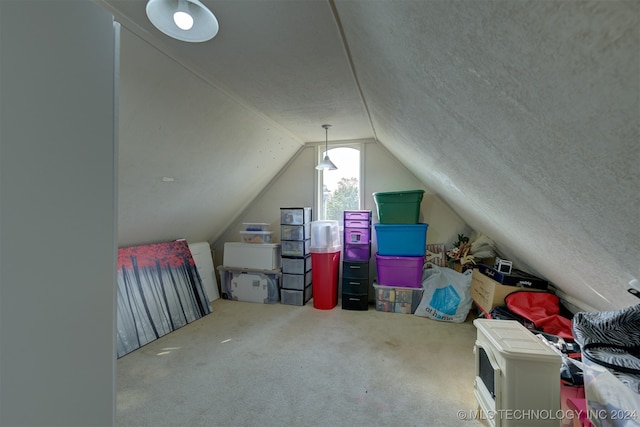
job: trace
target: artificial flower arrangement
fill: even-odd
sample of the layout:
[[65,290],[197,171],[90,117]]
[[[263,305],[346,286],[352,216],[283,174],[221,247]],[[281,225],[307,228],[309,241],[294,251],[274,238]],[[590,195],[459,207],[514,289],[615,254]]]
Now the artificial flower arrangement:
[[494,242],[487,236],[481,233],[477,232],[470,237],[463,234],[458,234],[457,240],[449,251],[447,251],[448,263],[449,268],[453,268],[457,262],[462,266],[462,271],[471,268],[475,265],[477,260],[495,257],[496,255]]

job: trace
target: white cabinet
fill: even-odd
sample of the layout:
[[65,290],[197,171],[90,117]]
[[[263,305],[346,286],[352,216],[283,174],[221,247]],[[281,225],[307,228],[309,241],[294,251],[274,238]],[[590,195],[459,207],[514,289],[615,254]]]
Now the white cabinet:
[[559,426],[561,417],[560,392],[560,368],[562,361],[561,357],[532,333],[517,321],[507,320],[475,319],[474,324],[477,329],[477,339],[475,345],[476,374],[474,386],[474,394],[482,411],[492,427],[522,426]]

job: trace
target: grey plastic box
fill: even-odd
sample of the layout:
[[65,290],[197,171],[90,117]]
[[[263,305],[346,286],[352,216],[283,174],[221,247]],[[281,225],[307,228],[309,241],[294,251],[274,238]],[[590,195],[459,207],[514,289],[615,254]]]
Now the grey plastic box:
[[296,225],[302,225],[311,222],[312,218],[312,207],[291,207],[289,208],[280,208],[281,212],[281,224]]
[[299,290],[304,290],[307,286],[311,285],[312,279],[312,274],[310,271],[303,274],[282,274],[282,288],[288,289]]
[[306,240],[311,238],[311,223],[301,225],[297,225],[281,224],[281,240]]
[[283,304],[301,306],[305,305],[312,297],[312,286],[309,286],[303,290],[299,290],[281,289],[281,303]]
[[281,255],[284,257],[305,257],[311,254],[310,247],[311,240],[293,241],[286,241],[282,240],[281,243]]
[[281,263],[282,267],[282,272],[289,274],[303,274],[312,270],[312,265],[311,261],[312,257],[310,255],[303,258],[292,258],[282,257]]

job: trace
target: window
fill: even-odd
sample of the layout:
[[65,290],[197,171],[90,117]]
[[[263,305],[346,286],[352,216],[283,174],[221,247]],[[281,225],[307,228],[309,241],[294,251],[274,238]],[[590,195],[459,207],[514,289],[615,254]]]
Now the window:
[[[359,210],[361,206],[361,187],[360,183],[361,175],[361,144],[347,144],[329,149],[328,154],[331,160],[336,166],[338,170],[331,170],[319,171],[318,186],[318,220],[336,220],[343,226],[343,210]],[[318,146],[318,161],[325,157],[324,146]]]

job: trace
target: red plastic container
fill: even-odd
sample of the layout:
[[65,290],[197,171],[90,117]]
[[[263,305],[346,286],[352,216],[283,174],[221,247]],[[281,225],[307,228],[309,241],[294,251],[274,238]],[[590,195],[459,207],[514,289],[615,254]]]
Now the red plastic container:
[[337,305],[338,295],[338,286],[340,259],[341,251],[336,252],[320,253],[311,252],[312,262],[312,291],[313,307],[317,309],[329,310],[333,308]]

